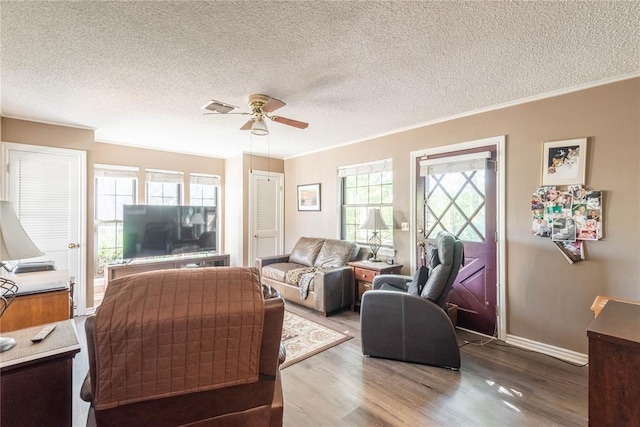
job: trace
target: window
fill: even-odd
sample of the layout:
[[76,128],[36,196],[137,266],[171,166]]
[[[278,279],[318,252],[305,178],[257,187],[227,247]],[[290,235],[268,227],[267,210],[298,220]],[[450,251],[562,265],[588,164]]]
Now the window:
[[146,170],[146,203],[152,205],[181,205],[182,199],[183,173],[170,171]]
[[393,180],[392,161],[388,159],[382,161],[338,168],[338,177],[340,178],[342,211],[341,216],[341,240],[353,241],[366,246],[374,230],[360,229],[361,226],[366,220],[370,208],[379,208],[383,219],[390,228],[380,230],[381,247],[393,248]]
[[215,176],[191,174],[190,177],[190,200],[189,205],[198,206],[206,206],[217,207],[218,196],[219,177]]
[[[219,202],[218,198],[220,182],[219,176],[192,174],[190,176],[190,200],[189,204],[192,206],[203,206],[207,208],[203,210],[204,216],[202,219],[204,222],[202,231],[208,231],[213,233],[215,244],[213,247],[218,248],[217,236],[219,236],[218,229],[218,220]],[[200,230],[195,230],[197,235],[201,235],[196,232]]]
[[495,162],[490,159],[491,155],[490,151],[485,151],[442,158],[425,159],[420,162],[420,174],[425,180],[425,239],[435,238],[438,233],[443,230],[453,233],[463,240],[474,242],[484,242],[486,238],[486,199],[485,176],[487,168],[495,168]]
[[123,238],[122,225],[124,204],[136,204],[137,169],[121,168],[114,166],[108,166],[96,165],[94,170],[95,182],[95,229],[96,255],[95,269],[94,273],[96,277],[102,277],[105,263],[122,258],[123,244]]

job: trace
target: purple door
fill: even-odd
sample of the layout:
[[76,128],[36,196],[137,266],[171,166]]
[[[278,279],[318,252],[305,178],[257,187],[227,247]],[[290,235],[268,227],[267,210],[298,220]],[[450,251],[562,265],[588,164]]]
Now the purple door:
[[455,234],[464,242],[465,264],[461,268],[449,296],[449,302],[458,304],[458,326],[492,336],[496,336],[497,266],[497,250],[496,233],[497,227],[495,147],[491,146],[441,154],[420,159],[420,175],[418,179],[418,198],[424,205],[419,206],[418,225],[422,239],[433,240],[439,231],[444,230]]

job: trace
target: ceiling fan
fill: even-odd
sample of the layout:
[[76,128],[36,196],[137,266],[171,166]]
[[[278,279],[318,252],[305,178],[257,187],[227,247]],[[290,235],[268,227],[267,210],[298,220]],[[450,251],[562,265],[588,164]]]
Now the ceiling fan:
[[307,129],[308,123],[269,114],[287,104],[282,101],[263,94],[254,94],[249,96],[249,106],[252,112],[234,112],[238,107],[219,101],[212,100],[201,108],[210,111],[204,114],[236,114],[249,115],[254,116],[239,129],[244,130],[251,130],[254,135],[267,135],[269,132],[264,119],[265,117],[272,121],[295,127],[301,129]]

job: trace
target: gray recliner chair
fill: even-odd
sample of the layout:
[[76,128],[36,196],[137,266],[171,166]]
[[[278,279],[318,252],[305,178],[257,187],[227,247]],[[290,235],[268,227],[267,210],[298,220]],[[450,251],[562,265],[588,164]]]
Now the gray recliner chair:
[[374,278],[373,290],[363,293],[361,305],[361,334],[363,355],[451,368],[457,371],[460,367],[460,354],[455,329],[446,311],[446,301],[455,279],[464,260],[464,248],[462,242],[455,236],[447,232],[440,232],[437,236],[435,245],[431,243],[427,244],[426,252],[430,267],[420,267],[414,277],[398,275],[381,275]]

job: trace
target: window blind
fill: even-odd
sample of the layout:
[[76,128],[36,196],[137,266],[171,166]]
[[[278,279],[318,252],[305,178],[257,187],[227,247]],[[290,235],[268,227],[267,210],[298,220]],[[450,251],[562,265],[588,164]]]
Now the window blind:
[[145,172],[146,182],[163,183],[171,183],[182,184],[184,180],[183,177],[184,174],[182,172],[172,171],[167,171],[155,170],[147,169]]
[[372,173],[385,171],[389,171],[393,169],[392,159],[386,159],[380,161],[358,164],[341,167],[338,167],[337,170],[338,177],[341,178],[348,176]]
[[220,186],[220,177],[218,176],[210,175],[190,174],[190,184],[194,184],[214,186]]
[[24,229],[32,240],[39,246],[45,241],[51,242],[55,239],[68,239],[71,232],[69,218],[73,218],[69,203],[70,197],[70,190],[69,180],[73,178],[71,167],[66,160],[57,161],[49,158],[43,159],[37,156],[29,156],[17,158],[17,177],[18,187],[16,212]]
[[492,162],[490,151],[473,153],[452,157],[429,159],[420,160],[420,176],[436,175],[486,169],[490,167]]
[[134,167],[117,166],[111,165],[106,165],[96,164],[94,167],[94,176],[100,178],[106,177],[107,178],[131,178],[136,179],[138,176],[138,168]]

